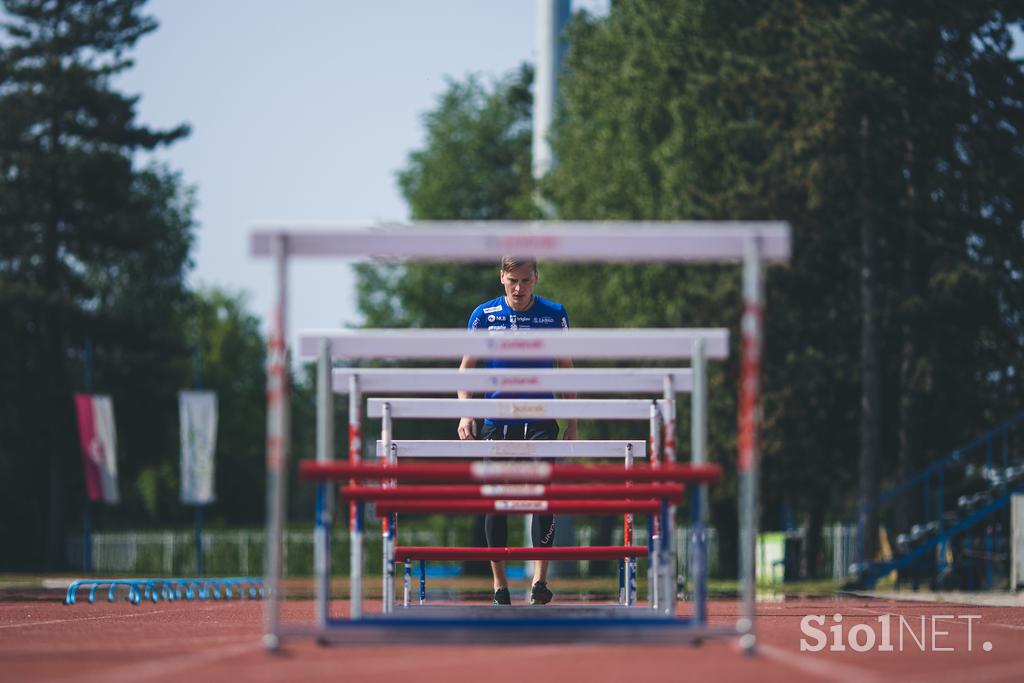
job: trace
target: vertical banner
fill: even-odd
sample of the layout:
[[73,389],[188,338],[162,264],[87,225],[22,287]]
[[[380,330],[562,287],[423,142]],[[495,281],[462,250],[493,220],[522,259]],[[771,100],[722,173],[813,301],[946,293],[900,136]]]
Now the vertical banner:
[[184,504],[195,505],[205,505],[214,501],[214,456],[216,441],[218,410],[216,393],[211,391],[180,391],[179,396],[180,428],[181,440],[181,499]]
[[116,438],[112,401],[110,396],[76,393],[75,399],[87,492],[90,501],[117,504],[119,500],[117,483]]

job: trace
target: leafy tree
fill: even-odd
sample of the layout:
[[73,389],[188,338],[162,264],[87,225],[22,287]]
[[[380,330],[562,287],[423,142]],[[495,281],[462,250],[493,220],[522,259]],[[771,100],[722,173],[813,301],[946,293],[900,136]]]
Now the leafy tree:
[[[427,138],[423,149],[411,153],[408,165],[398,176],[399,185],[415,220],[474,220],[528,218],[534,216],[530,162],[532,69],[525,66],[487,88],[477,77],[470,77],[465,83],[451,82],[439,99],[437,108],[423,115]],[[497,263],[501,255],[495,254],[495,265],[358,265],[357,303],[368,327],[458,327],[466,325],[469,314],[486,293],[495,291]]]
[[[792,266],[769,273],[766,361],[765,497],[768,520],[794,504],[810,514],[812,542],[825,512],[822,500],[847,500],[860,450],[861,501],[873,499],[881,476],[896,476],[993,419],[993,409],[1017,388],[1021,320],[1003,304],[1022,292],[1004,275],[1021,272],[1021,205],[1010,190],[1020,177],[1021,149],[1008,141],[1020,127],[1020,65],[1009,58],[1008,24],[1020,21],[1020,10],[1003,3],[900,5],[862,1],[830,5],[792,1],[728,4],[683,0],[668,2],[615,2],[607,19],[580,18],[573,30],[565,102],[555,141],[560,164],[549,179],[548,191],[561,216],[587,218],[787,218],[795,228]],[[698,313],[711,290],[685,268],[652,289],[632,288],[636,301],[659,301],[661,295],[686,308],[686,320],[730,324],[738,318],[727,306]],[[605,303],[634,280],[614,269],[594,274],[593,299]],[[975,249],[994,240],[1000,247],[986,260]],[[724,412],[711,433],[733,433]],[[716,451],[731,451],[720,435]],[[954,311],[962,324],[947,324]]]
[[132,65],[126,54],[140,38],[156,29],[156,21],[142,14],[140,0],[5,0],[7,37],[0,51],[0,148],[0,304],[3,318],[13,323],[0,334],[5,382],[2,453],[4,517],[24,520],[17,529],[4,525],[7,541],[24,552],[7,554],[5,564],[57,566],[69,520],[68,501],[82,501],[81,470],[71,393],[81,387],[81,349],[92,339],[99,366],[94,387],[103,391],[131,378],[137,395],[117,402],[119,424],[132,426],[122,434],[125,446],[148,454],[149,439],[167,438],[168,427],[149,433],[162,382],[187,355],[172,324],[174,307],[185,301],[184,276],[192,240],[191,196],[178,177],[158,167],[137,168],[133,154],[172,143],[188,133],[187,126],[158,131],[135,123],[135,99],[114,90],[111,79]]
[[[1021,63],[1010,58],[1009,26],[1022,22],[1022,8],[1003,0],[893,5],[879,0],[741,2],[621,0],[602,18],[579,14],[572,24],[560,114],[552,137],[558,163],[541,185],[545,198],[564,219],[786,219],[795,230],[791,265],[768,271],[765,360],[763,519],[772,528],[797,515],[808,526],[809,566],[813,573],[821,525],[874,498],[881,483],[897,479],[1020,405],[1024,247],[1020,132],[1024,98]],[[711,368],[711,453],[732,472],[740,301],[735,267],[544,266],[542,283],[567,304],[577,326],[729,326],[735,342],[731,361]],[[500,200],[480,211],[477,190],[464,190],[465,172],[513,168],[477,145],[471,154],[463,142],[476,139],[481,109],[460,120],[444,98],[428,123],[427,148],[412,157],[411,170],[444,170],[424,200],[427,183],[401,178],[415,218],[502,217]],[[438,298],[459,302],[458,313],[479,300],[470,268],[405,269],[364,270],[362,298],[370,325],[460,325],[462,321],[435,307]],[[734,513],[733,481],[714,493],[715,518],[728,524]],[[615,427],[591,426],[588,437],[612,436]],[[868,551],[877,519],[867,516]],[[684,410],[679,432],[689,429]],[[440,119],[467,124],[439,126]]]

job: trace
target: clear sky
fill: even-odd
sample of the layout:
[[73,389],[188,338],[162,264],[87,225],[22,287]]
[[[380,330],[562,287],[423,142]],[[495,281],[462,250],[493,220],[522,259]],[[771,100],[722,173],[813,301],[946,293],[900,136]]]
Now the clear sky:
[[[534,0],[298,0],[293,3],[237,0],[153,0],[145,9],[161,23],[159,29],[142,40],[133,54],[137,65],[116,82],[125,93],[140,94],[139,122],[162,128],[186,121],[194,127],[191,137],[156,155],[197,188],[198,241],[191,284],[249,292],[250,310],[266,320],[273,304],[270,261],[254,259],[248,255],[247,234],[254,223],[269,221],[366,221],[408,219],[408,211],[397,189],[396,172],[405,165],[409,152],[423,145],[422,114],[434,106],[448,78],[461,79],[473,72],[493,79],[534,58]],[[290,334],[303,327],[328,327],[357,321],[353,279],[348,261],[294,261],[290,276]],[[573,6],[600,10],[604,1],[577,2]]]

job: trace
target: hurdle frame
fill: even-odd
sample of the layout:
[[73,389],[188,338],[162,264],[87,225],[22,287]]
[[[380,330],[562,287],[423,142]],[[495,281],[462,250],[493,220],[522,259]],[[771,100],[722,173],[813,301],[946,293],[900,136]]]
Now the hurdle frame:
[[[368,399],[367,417],[383,418],[382,406],[396,403],[415,411],[401,417],[427,417],[444,404],[448,413],[431,417],[462,417],[469,411],[480,411],[477,417],[556,419],[570,417],[565,410],[588,411],[581,415],[592,418],[640,419],[649,412],[651,448],[660,443],[660,416],[674,424],[677,377],[687,387],[693,384],[692,371],[680,368],[514,369],[437,369],[433,370],[375,369],[339,369],[331,372],[332,359],[367,360],[437,357],[453,360],[480,349],[481,340],[488,346],[509,340],[458,330],[415,330],[416,348],[393,344],[396,335],[390,330],[322,330],[300,332],[300,348],[306,353],[316,347],[319,379],[331,375],[334,391],[342,391],[347,378],[351,397],[354,385],[418,394],[438,380],[448,380],[447,387],[453,390],[485,391],[496,386],[534,391],[570,391],[580,387],[589,392],[620,393],[630,391],[651,392],[662,389],[662,400],[559,399]],[[729,330],[723,328],[638,330],[626,335],[620,330],[573,330],[535,336],[527,332],[512,334],[512,343],[502,343],[485,353],[505,358],[537,357],[573,352],[577,341],[582,338],[585,357],[633,359],[650,352],[669,358],[689,358],[710,344],[714,359],[727,358]],[[654,609],[674,610],[674,572],[669,569],[674,560],[661,546],[672,541],[672,536],[656,532],[659,524],[675,515],[652,515],[647,531],[655,537],[649,540],[649,601]],[[382,585],[385,613],[389,613],[393,605],[386,598],[394,592],[394,560],[387,555],[395,546],[396,517],[382,518]],[[362,533],[353,533],[352,566],[359,571],[351,576],[352,615],[362,614],[362,565]],[[629,606],[636,593],[636,558],[628,558],[620,567],[620,602]],[[329,553],[316,563],[317,604],[327,605],[330,568]],[[333,414],[333,396],[318,392],[317,420]],[[350,403],[350,432],[361,433],[362,409]],[[329,614],[326,607],[318,610],[321,628],[328,628]],[[316,520],[323,535],[330,536],[330,519]],[[321,508],[319,496],[332,497],[334,491],[318,488],[317,509]],[[350,340],[343,353],[333,354],[334,345]],[[627,515],[624,520],[624,538],[632,536]],[[381,428],[390,443],[390,418]],[[388,460],[393,456],[392,448],[379,446]],[[361,531],[365,520],[361,518],[349,522]],[[538,343],[559,345],[560,349],[536,348]],[[704,612],[696,612],[697,623],[703,623]],[[629,416],[620,414],[627,405],[633,409]],[[350,506],[350,511],[361,515],[362,507]],[[421,597],[425,582],[421,569]],[[664,579],[666,586],[658,589],[659,579]],[[651,458],[661,457],[659,451],[652,451]],[[663,557],[660,568],[652,561]],[[659,605],[659,596],[665,596],[665,605]],[[332,460],[334,455],[328,452],[323,459]],[[524,408],[519,413],[512,406]]]
[[787,262],[790,254],[790,226],[784,222],[612,222],[502,221],[480,222],[453,221],[381,226],[268,226],[251,234],[251,254],[273,257],[276,298],[268,340],[267,421],[267,542],[266,571],[272,598],[265,602],[265,646],[273,651],[280,646],[278,593],[280,584],[285,469],[289,452],[288,415],[287,290],[287,260],[292,256],[363,258],[368,256],[429,261],[491,261],[503,253],[529,254],[541,260],[627,262],[737,262],[742,264],[742,313],[737,462],[739,483],[740,569],[743,615],[734,628],[719,631],[738,636],[741,647],[749,653],[755,650],[754,590],[760,408],[760,364],[763,335],[764,295],[763,262]]
[[[392,433],[392,418],[450,419],[458,417],[521,419],[525,417],[548,420],[561,419],[644,420],[649,416],[652,404],[650,400],[582,399],[385,399],[372,398],[368,400],[366,413],[368,417],[380,417],[382,421],[380,448],[383,452],[385,462],[397,465],[397,452],[390,437],[383,437]],[[394,571],[394,547],[393,536],[389,536],[391,543],[384,543],[385,584],[383,598],[384,614],[390,613],[393,609]],[[619,601],[626,606],[632,606],[635,590],[635,558],[630,558],[632,574],[627,571],[625,595]],[[632,467],[634,454],[632,444],[627,441],[624,445],[624,464],[627,469]],[[407,561],[405,575],[405,601],[408,605],[408,587],[410,567]],[[567,449],[575,447],[575,442],[546,442],[551,446],[559,446]],[[392,533],[395,528],[395,517],[389,517]],[[624,519],[631,520],[632,512],[624,513]],[[631,536],[624,539],[624,545],[631,545]],[[524,407],[528,410],[516,411],[516,407]],[[421,590],[426,580],[421,576]],[[507,442],[494,442],[507,446]],[[529,442],[512,442],[518,445]],[[658,608],[653,601],[651,607]]]
[[[690,392],[694,386],[706,386],[706,377],[695,378],[692,368],[591,368],[551,369],[537,368],[491,369],[351,368],[334,368],[332,376],[334,392],[346,393],[357,379],[362,390],[399,393],[478,392],[504,390],[540,392],[611,393],[662,393],[664,398],[652,407],[649,443],[652,462],[661,460],[661,427],[674,430],[674,412],[662,409],[666,401],[676,401],[676,392]],[[714,341],[713,358],[722,360],[728,356],[728,331],[723,329],[681,330],[691,342],[693,359],[700,358],[699,372],[704,373],[705,339]],[[637,564],[635,558],[630,558],[619,567],[619,601],[627,605],[636,594]],[[698,429],[697,420],[706,420],[706,392],[691,395],[692,429]],[[648,599],[653,607],[658,604],[657,569],[648,562]],[[325,340],[320,334],[335,338],[351,338],[352,331],[328,330],[310,333],[304,348],[311,348],[315,339]],[[654,541],[660,542],[659,517],[652,516],[648,521],[649,557],[654,558]],[[699,557],[706,542],[705,535],[695,534],[691,541],[695,548],[691,556]],[[632,516],[627,514],[624,518],[624,544],[629,545],[632,538]],[[425,334],[462,338],[465,334],[434,330]],[[697,619],[702,622],[707,617],[703,602],[698,602]],[[421,565],[420,589],[421,605],[424,600],[425,576]],[[696,564],[689,568],[691,577],[699,577],[703,565]],[[698,596],[705,592],[705,583],[694,580]],[[692,516],[691,526],[699,530],[701,521]],[[363,338],[379,334],[375,331],[363,334]],[[410,568],[407,564],[405,578],[408,583]],[[322,571],[329,574],[329,565]],[[707,431],[702,423],[699,429]],[[378,448],[377,457],[383,457]]]

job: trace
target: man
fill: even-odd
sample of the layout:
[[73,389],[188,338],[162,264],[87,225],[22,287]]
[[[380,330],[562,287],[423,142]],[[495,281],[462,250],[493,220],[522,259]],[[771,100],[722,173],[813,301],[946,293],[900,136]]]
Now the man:
[[[501,259],[500,278],[505,294],[482,304],[473,311],[468,324],[469,330],[569,329],[568,313],[561,304],[536,296],[534,290],[539,278],[535,259],[506,256]],[[485,420],[478,435],[476,422],[471,416],[460,419],[458,430],[459,439],[510,440],[553,440],[558,438],[559,426],[556,420],[529,421],[525,420]],[[530,604],[547,604],[553,595],[547,586],[548,561],[535,561]],[[532,538],[534,547],[552,547],[554,539],[555,522],[553,515],[535,515],[532,524]],[[485,531],[488,547],[507,547],[507,515],[485,515]],[[511,605],[504,561],[491,562],[494,590],[494,605]],[[488,360],[485,365],[490,368],[509,367],[553,367],[570,368],[574,365],[569,357],[555,360],[523,361]],[[486,398],[552,398],[552,395],[529,395],[492,392]],[[576,439],[576,421],[568,421],[564,439]],[[462,359],[460,369],[475,367],[476,359],[467,356]],[[459,392],[459,398],[470,398],[469,392]]]

